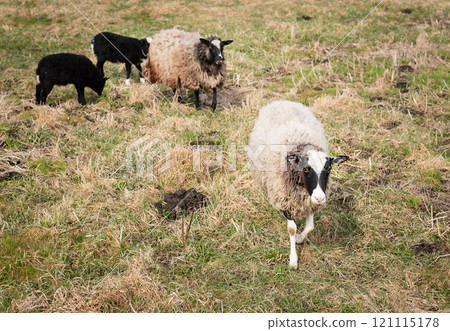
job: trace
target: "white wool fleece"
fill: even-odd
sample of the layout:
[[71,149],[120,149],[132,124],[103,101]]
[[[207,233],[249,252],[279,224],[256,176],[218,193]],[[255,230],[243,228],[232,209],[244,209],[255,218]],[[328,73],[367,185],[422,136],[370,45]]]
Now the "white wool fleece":
[[299,103],[283,100],[279,100],[268,104],[261,108],[253,130],[251,134],[249,143],[250,147],[260,145],[293,145],[312,144],[319,147],[328,155],[329,153],[327,139],[322,125],[310,110],[309,108]]
[[309,108],[299,103],[284,100],[280,100],[268,104],[261,109],[250,136],[248,153],[249,161],[248,165],[257,184],[266,192],[271,203],[276,209],[289,211],[295,217],[303,217],[316,211],[318,207],[311,205],[311,199],[305,188],[301,193],[294,195],[291,187],[287,187],[282,173],[286,170],[286,156],[288,151],[295,151],[299,145],[313,145],[322,150],[324,158],[329,155],[327,139],[322,125]]

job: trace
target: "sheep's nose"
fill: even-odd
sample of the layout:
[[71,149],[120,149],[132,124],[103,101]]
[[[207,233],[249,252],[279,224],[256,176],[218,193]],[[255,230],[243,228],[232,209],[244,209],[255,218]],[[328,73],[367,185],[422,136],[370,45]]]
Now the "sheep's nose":
[[314,197],[313,202],[313,203],[318,204],[319,204],[319,205],[324,203],[325,199],[324,197]]

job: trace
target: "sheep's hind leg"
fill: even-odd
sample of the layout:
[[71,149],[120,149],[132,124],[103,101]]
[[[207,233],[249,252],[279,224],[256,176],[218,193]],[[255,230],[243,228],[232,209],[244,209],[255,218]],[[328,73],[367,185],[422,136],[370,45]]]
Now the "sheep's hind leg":
[[136,66],[136,67],[139,73],[140,81],[141,83],[145,83],[146,80],[145,79],[143,76],[142,71],[141,65],[139,63],[134,65]]
[[216,109],[217,101],[217,89],[215,88],[211,89],[213,90],[213,96],[212,103],[211,107],[213,111]]
[[131,69],[131,64],[128,62],[125,63],[126,69],[126,85],[131,85],[130,81]]
[[200,90],[196,90],[194,91],[195,97],[195,105],[197,110],[200,109],[199,91]]
[[181,96],[177,93],[177,89],[175,88],[171,89],[173,90],[174,96],[174,100],[176,99],[179,103],[183,103],[183,100]]
[[314,224],[313,215],[315,214],[311,214],[307,216],[306,220],[306,224],[304,229],[302,233],[295,236],[296,242],[297,244],[303,243],[307,236],[314,228]]
[[298,258],[296,250],[296,235],[297,227],[295,222],[296,221],[287,219],[287,225],[290,238],[290,255],[289,266],[294,268],[297,269],[298,267]]
[[40,83],[36,85],[36,104],[40,104],[41,102],[42,85],[42,83],[41,85]]
[[54,85],[52,84],[44,84],[40,83],[42,84],[41,91],[40,100],[42,104],[46,104],[46,101],[47,97],[51,91]]

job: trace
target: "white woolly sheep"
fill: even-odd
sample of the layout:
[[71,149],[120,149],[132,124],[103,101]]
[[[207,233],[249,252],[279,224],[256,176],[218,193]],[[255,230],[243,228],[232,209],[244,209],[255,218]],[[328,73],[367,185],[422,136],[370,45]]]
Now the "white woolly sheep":
[[[346,156],[330,157],[326,135],[321,124],[313,114],[309,108],[299,103],[284,100],[272,102],[261,109],[250,137],[248,153],[250,169],[256,182],[266,193],[271,204],[286,217],[290,241],[290,266],[297,268],[298,259],[295,244],[303,242],[308,234],[314,229],[313,215],[325,205],[330,171],[333,164],[339,164],[350,159]],[[306,217],[306,225],[304,230],[301,234],[297,234],[297,226],[294,218]]]
[[144,65],[143,75],[152,83],[160,82],[172,88],[175,93],[177,89],[184,88],[195,91],[195,105],[198,110],[200,106],[199,95],[199,88],[207,90],[212,89],[213,93],[212,110],[215,110],[217,102],[217,88],[222,87],[225,81],[227,73],[225,59],[223,53],[224,46],[230,44],[232,40],[223,41],[219,38],[214,36],[207,38],[203,38],[197,33],[190,33],[174,29],[170,30],[164,30],[155,35],[150,46],[147,60]]

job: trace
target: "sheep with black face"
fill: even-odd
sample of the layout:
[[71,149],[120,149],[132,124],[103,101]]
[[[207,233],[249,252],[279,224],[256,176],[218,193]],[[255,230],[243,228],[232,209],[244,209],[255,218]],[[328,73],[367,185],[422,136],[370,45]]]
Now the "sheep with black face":
[[[303,242],[307,236],[314,228],[313,215],[323,207],[326,202],[332,165],[336,165],[348,160],[348,156],[330,156],[325,132],[321,124],[309,109],[309,108],[299,103],[283,100],[270,103],[261,109],[250,137],[248,153],[250,170],[256,182],[266,193],[271,204],[286,217],[290,241],[290,266],[297,268],[298,260],[295,244]],[[295,219],[306,217],[306,225],[304,231],[298,234]]]
[[197,33],[190,33],[175,29],[170,30],[164,30],[153,36],[153,39],[148,52],[148,58],[144,65],[143,75],[152,83],[162,83],[170,87],[175,93],[177,89],[185,88],[194,91],[196,109],[200,108],[199,93],[200,89],[208,90],[213,89],[213,98],[211,108],[215,110],[217,103],[217,88],[223,87],[227,73],[227,68],[223,51],[225,46],[231,44],[232,40],[223,41],[219,38],[215,36],[203,38]]
[[132,64],[137,68],[140,78],[141,83],[145,83],[145,80],[142,75],[141,62],[145,61],[147,57],[149,46],[152,40],[150,37],[140,39],[124,36],[109,32],[102,32],[93,37],[91,44],[92,51],[97,56],[97,68],[104,74],[103,66],[106,61],[109,61],[113,63],[125,63],[126,71],[126,85],[130,85],[130,79]]

